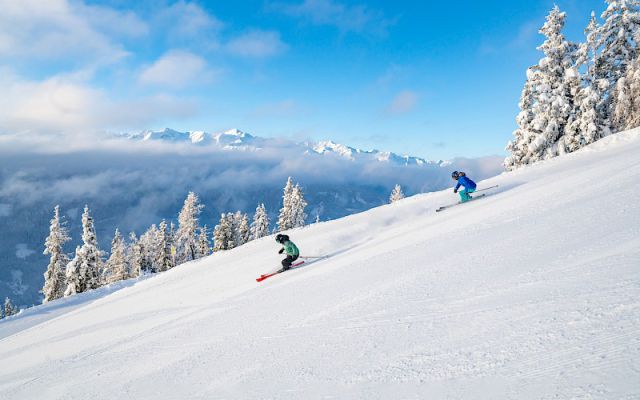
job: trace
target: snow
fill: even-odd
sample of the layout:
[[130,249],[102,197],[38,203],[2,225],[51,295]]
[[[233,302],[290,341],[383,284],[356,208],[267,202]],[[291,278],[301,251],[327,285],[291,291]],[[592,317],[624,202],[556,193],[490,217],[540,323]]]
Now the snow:
[[362,213],[288,232],[305,256],[331,256],[257,284],[254,278],[279,266],[278,246],[270,236],[142,280],[131,281],[38,306],[0,322],[0,398],[5,399],[223,399],[414,399],[437,398],[473,399],[640,398],[640,210],[640,162],[640,129],[608,137],[575,153],[545,161],[479,183],[480,188],[500,184],[483,199],[435,214],[436,207],[457,200],[451,190],[415,196]]

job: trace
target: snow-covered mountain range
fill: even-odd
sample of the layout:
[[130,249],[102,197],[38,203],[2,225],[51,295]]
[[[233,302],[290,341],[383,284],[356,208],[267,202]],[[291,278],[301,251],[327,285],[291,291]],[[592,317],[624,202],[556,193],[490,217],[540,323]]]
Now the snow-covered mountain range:
[[480,189],[499,184],[483,198],[436,213],[438,205],[454,203],[458,197],[449,190],[417,195],[387,206],[288,232],[305,256],[329,256],[323,260],[307,259],[307,265],[256,284],[257,276],[277,268],[281,258],[272,236],[143,279],[127,281],[36,307],[0,322],[0,399],[110,399],[122,397],[141,399],[479,399],[636,399],[640,377],[638,335],[640,328],[640,203],[628,200],[640,197],[640,129],[608,137],[579,151],[479,182]]
[[391,163],[397,165],[440,165],[445,166],[450,163],[442,161],[428,161],[422,158],[406,155],[399,155],[395,153],[376,150],[363,150],[330,141],[308,142],[297,142],[279,139],[271,139],[257,137],[237,129],[232,129],[218,133],[210,133],[203,131],[193,131],[181,132],[168,128],[159,131],[147,130],[135,133],[118,133],[116,137],[139,141],[160,141],[178,143],[189,143],[202,146],[214,146],[224,150],[259,150],[269,147],[283,147],[298,148],[301,152],[336,156],[355,161],[378,161]]

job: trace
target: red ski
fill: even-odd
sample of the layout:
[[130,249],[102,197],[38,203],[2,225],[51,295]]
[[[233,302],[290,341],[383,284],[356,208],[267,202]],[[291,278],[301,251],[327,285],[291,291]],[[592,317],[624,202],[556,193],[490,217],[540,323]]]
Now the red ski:
[[[268,278],[278,274],[286,271],[279,271],[281,270],[272,273],[266,274],[261,275],[260,277],[255,280],[258,282],[260,282]],[[304,264],[304,261],[302,261],[292,264],[290,269],[292,269],[301,265]]]

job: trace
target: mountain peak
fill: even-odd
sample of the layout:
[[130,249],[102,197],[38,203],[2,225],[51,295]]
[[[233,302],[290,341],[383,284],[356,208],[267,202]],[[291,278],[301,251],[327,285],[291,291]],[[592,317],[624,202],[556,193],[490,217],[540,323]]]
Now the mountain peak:
[[[128,139],[144,141],[155,140],[178,143],[183,142],[201,145],[212,145],[225,150],[258,150],[276,143],[276,139],[271,139],[256,137],[237,128],[233,128],[219,133],[209,133],[202,131],[181,132],[170,128],[165,128],[159,131],[146,130],[139,133],[117,135]],[[300,143],[288,141],[286,145],[292,147],[299,147],[301,153],[325,155],[331,155],[353,161],[365,161],[369,160],[407,166],[412,165],[422,166],[428,164],[439,165],[443,162],[433,162],[417,157],[406,155],[399,155],[393,152],[374,150],[363,150],[338,143],[332,140],[323,140],[325,141]]]

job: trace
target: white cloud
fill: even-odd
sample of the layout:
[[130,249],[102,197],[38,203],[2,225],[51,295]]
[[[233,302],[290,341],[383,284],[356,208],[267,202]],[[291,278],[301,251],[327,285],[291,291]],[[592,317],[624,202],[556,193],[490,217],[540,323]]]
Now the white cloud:
[[305,19],[316,25],[327,25],[334,26],[344,32],[371,33],[383,35],[386,34],[388,27],[394,23],[386,18],[381,11],[374,10],[364,5],[346,5],[333,0],[305,0],[300,4],[294,5],[277,3],[272,5],[272,8],[293,17]]
[[278,32],[270,31],[253,30],[231,40],[227,45],[228,51],[232,53],[240,56],[260,58],[272,56],[287,50],[287,45],[283,43]]
[[412,91],[406,90],[397,94],[387,108],[388,113],[397,115],[407,113],[413,110],[416,106],[418,102],[419,98],[418,94]]
[[[110,63],[120,60],[128,54],[120,44],[114,42],[92,22],[98,21],[95,8],[75,5],[66,0],[50,0],[46,1],[32,0],[0,0],[0,59],[51,59],[60,60],[79,59],[96,63]],[[144,30],[144,24],[130,14],[124,14],[111,9],[106,15],[107,19],[121,22],[116,26],[125,31],[134,23],[139,27],[137,29]],[[119,29],[109,25],[111,32]]]
[[153,64],[143,70],[140,76],[139,81],[144,84],[164,86],[175,88],[181,88],[196,83],[209,82],[215,78],[216,73],[207,69],[207,63],[202,57],[186,51],[174,50],[166,53]]
[[193,2],[179,1],[158,11],[154,18],[154,28],[162,30],[169,43],[196,46],[201,49],[211,50],[219,47],[219,40],[218,35],[224,24],[217,18],[206,11],[200,6]]
[[178,100],[168,96],[150,96],[129,100],[113,100],[103,90],[92,87],[83,80],[74,79],[72,75],[67,76],[59,75],[40,81],[26,80],[5,69],[0,71],[0,106],[0,133],[21,132],[58,132],[73,133],[88,130],[92,131],[113,128],[139,127],[154,123],[161,119],[174,117],[183,118],[195,114],[195,106],[191,100]]

